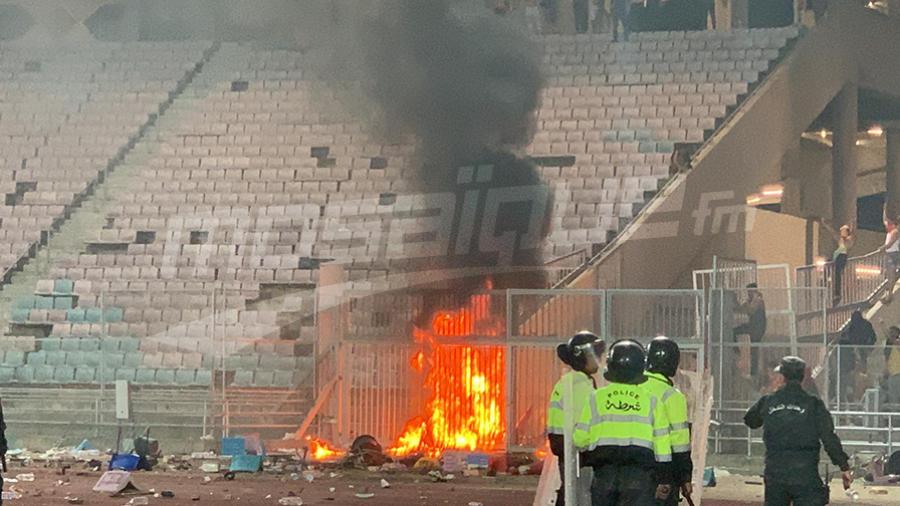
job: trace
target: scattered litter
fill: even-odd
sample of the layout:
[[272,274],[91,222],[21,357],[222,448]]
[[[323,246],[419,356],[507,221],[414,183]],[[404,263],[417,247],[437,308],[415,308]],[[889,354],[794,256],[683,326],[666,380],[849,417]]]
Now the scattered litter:
[[224,472],[223,478],[228,481],[232,481],[234,480],[236,476],[235,472],[229,471],[225,473]]
[[137,497],[133,497],[127,504],[131,506],[145,506],[149,504],[149,500],[147,497],[143,496],[139,496]]
[[100,478],[93,488],[94,492],[103,492],[111,494],[119,494],[129,492],[137,492],[138,488],[131,482],[131,472],[114,470],[105,472]]
[[764,482],[754,481],[745,480],[744,483],[748,485],[764,485]]
[[355,497],[362,499],[365,499],[372,498],[376,495],[373,493],[357,493],[356,492]]
[[64,499],[67,503],[72,504],[83,504],[84,500],[80,498],[76,497],[74,497],[66,496]]
[[211,477],[207,476],[204,476],[203,479],[204,482],[207,483],[212,482]]
[[336,489],[335,487],[329,487],[329,492],[333,494],[334,492],[335,494]]
[[4,481],[4,483],[9,484],[14,484],[18,483],[18,480],[14,478],[5,478]]
[[218,462],[204,462],[200,468],[202,472],[209,473],[218,473],[220,470],[220,466]]
[[81,443],[74,448],[75,451],[79,451],[96,450],[96,448],[86,439],[84,439]]
[[338,478],[342,477],[342,474],[338,473],[333,472],[329,473],[329,478],[335,479],[333,478]]
[[468,503],[468,506],[483,506],[483,503],[479,502],[478,502],[473,501]]
[[174,498],[175,496],[174,492],[166,490],[165,490],[161,492],[160,495],[165,498]]
[[19,481],[24,482],[32,482],[36,479],[35,478],[34,474],[30,473],[25,473],[27,474],[22,474],[16,475],[16,479]]
[[200,496],[198,495],[193,495],[191,498],[192,501],[198,501],[200,500]]
[[296,496],[294,497],[284,497],[279,499],[278,504],[284,506],[301,506],[304,504],[301,498]]
[[884,488],[873,488],[869,490],[870,494],[881,495],[886,495],[888,494],[888,490]]
[[390,488],[391,485],[390,484],[387,480],[383,479],[381,479],[380,482],[380,486],[385,489],[388,488]]

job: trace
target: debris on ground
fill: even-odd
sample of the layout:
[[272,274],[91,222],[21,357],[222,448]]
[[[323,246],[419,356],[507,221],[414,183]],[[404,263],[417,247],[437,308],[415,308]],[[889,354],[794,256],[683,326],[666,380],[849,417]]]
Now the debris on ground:
[[390,484],[387,480],[381,478],[380,483],[381,488],[385,489],[390,488],[391,485]]
[[301,498],[296,496],[294,497],[284,497],[279,499],[278,504],[284,506],[301,506],[304,504]]

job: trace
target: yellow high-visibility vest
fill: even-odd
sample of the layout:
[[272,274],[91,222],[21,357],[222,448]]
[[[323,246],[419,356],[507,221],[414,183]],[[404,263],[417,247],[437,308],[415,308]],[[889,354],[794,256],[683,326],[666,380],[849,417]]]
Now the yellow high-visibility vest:
[[665,407],[670,426],[670,441],[673,453],[683,453],[691,451],[691,443],[688,408],[686,398],[682,392],[672,385],[663,374],[648,372],[644,375],[648,378],[644,385],[650,392],[660,399]]
[[598,389],[579,417],[575,427],[574,442],[579,451],[591,451],[599,447],[638,447],[648,449],[656,462],[672,462],[672,451],[669,435],[669,421],[662,401],[642,385],[612,383],[602,388]]
[[563,435],[565,426],[565,408],[564,399],[567,383],[571,383],[573,393],[572,420],[577,420],[582,410],[587,404],[595,389],[593,382],[589,376],[579,371],[572,371],[565,374],[556,384],[551,393],[547,419],[547,434]]

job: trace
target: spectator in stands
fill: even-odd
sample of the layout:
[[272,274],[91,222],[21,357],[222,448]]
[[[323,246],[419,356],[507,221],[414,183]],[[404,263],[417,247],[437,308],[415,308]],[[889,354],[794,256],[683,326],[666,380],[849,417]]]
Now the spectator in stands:
[[885,241],[883,246],[877,250],[886,254],[886,258],[885,267],[887,271],[886,275],[887,279],[886,292],[882,298],[882,302],[889,304],[892,299],[892,293],[897,280],[897,271],[900,266],[900,230],[898,230],[896,218],[888,218],[885,209],[884,220],[884,224],[886,231]]
[[[870,349],[865,347],[874,345],[876,341],[876,335],[871,323],[863,317],[861,311],[855,310],[852,314],[848,325],[842,332],[837,341],[838,349],[837,348],[839,369],[838,374],[841,383],[841,399],[846,401],[846,393],[849,389],[848,387],[856,383],[857,372],[864,372],[867,365]],[[862,371],[858,370],[861,366]]]
[[832,261],[834,265],[833,292],[833,305],[837,305],[841,301],[842,295],[842,279],[848,257],[848,253],[855,243],[855,234],[852,225],[848,224],[842,225],[839,230],[835,230],[830,222],[823,218],[818,221],[825,229],[831,233],[837,244],[832,256]]
[[760,343],[765,333],[767,325],[767,318],[764,298],[760,292],[756,283],[751,283],[747,285],[747,300],[734,309],[737,312],[748,315],[748,321],[734,328],[734,334],[735,338],[740,335],[749,335],[751,346],[751,358],[750,373],[752,377],[758,374],[759,349],[753,345]]
[[891,326],[888,330],[885,349],[885,369],[884,376],[887,392],[887,403],[894,405],[900,405],[900,327],[895,326]]
[[612,18],[613,26],[613,41],[616,42],[619,40],[618,35],[619,24],[621,23],[623,31],[623,36],[625,41],[628,41],[631,29],[630,24],[630,16],[632,0],[613,0],[613,14]]

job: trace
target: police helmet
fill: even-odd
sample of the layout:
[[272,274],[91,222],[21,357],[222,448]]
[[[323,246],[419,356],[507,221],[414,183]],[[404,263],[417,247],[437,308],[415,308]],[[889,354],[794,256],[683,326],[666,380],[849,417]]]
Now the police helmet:
[[645,351],[642,345],[634,340],[624,339],[615,342],[610,348],[607,360],[607,366],[604,374],[604,378],[611,382],[618,383],[635,384],[643,382],[643,375],[646,356]]
[[791,381],[802,381],[804,378],[806,370],[806,364],[804,360],[799,357],[793,356],[784,356],[781,360],[780,364],[775,369],[775,371],[783,375],[786,380]]
[[591,351],[599,358],[604,351],[605,347],[604,341],[594,334],[586,330],[578,332],[567,343],[561,344],[557,347],[557,354],[560,359],[574,370],[583,371],[587,365],[587,354]]
[[667,377],[674,377],[678,368],[680,360],[680,349],[676,342],[665,336],[659,336],[650,341],[647,351],[647,371],[662,374]]

